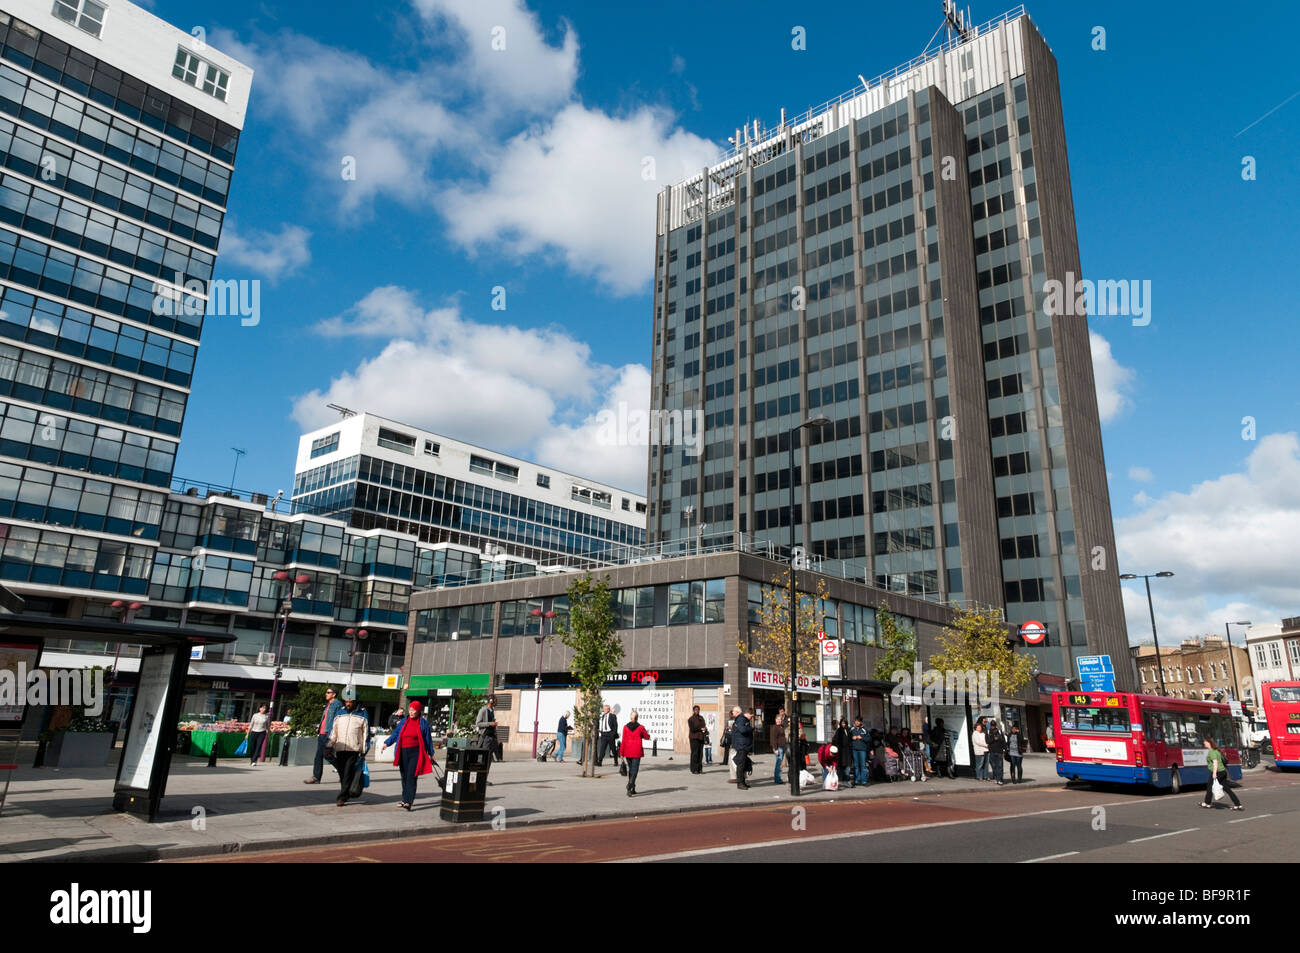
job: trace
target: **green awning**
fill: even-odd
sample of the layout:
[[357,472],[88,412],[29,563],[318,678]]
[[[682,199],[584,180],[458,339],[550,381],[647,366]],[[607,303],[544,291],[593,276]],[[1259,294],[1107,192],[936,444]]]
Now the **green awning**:
[[440,689],[469,689],[479,691],[487,691],[490,686],[490,677],[488,673],[462,673],[458,674],[450,674],[411,676],[406,687],[406,695]]

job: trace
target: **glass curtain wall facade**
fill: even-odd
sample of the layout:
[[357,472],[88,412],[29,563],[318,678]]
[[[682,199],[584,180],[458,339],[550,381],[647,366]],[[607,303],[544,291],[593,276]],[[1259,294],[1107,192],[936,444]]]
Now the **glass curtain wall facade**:
[[[140,596],[148,592],[206,304],[183,291],[186,282],[211,279],[239,135],[232,125],[97,58],[100,40],[87,36],[84,50],[6,12],[0,12],[0,521],[0,578],[8,582]],[[156,42],[131,53],[162,56],[156,72],[165,76],[176,49]],[[156,309],[159,292],[181,301],[181,309]],[[118,28],[140,13],[121,5]],[[123,56],[120,32],[109,46]]]

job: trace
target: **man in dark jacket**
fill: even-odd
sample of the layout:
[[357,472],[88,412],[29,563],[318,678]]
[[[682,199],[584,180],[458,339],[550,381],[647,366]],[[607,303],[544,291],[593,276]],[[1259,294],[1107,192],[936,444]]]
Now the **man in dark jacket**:
[[732,741],[733,756],[737,769],[737,789],[749,789],[746,779],[749,765],[749,756],[753,748],[753,725],[751,720],[746,717],[739,706],[735,706],[733,710]]
[[615,766],[618,762],[617,746],[618,732],[618,724],[617,717],[612,711],[609,705],[604,705],[598,724],[599,743],[594,764],[600,767],[607,752],[614,758]]
[[931,745],[931,761],[937,777],[946,777],[949,770],[951,758],[951,750],[943,718],[938,718],[935,723],[929,735],[929,741]]
[[701,774],[704,742],[706,731],[706,724],[698,705],[693,707],[692,715],[687,722],[690,745],[690,772],[696,774]]
[[989,747],[988,756],[992,776],[998,786],[1003,784],[1003,766],[1006,748],[1006,739],[996,718],[989,718],[986,730],[986,739]]
[[323,771],[324,762],[328,760],[330,764],[337,768],[334,757],[328,757],[325,750],[335,717],[344,707],[337,697],[333,686],[328,686],[325,691],[326,704],[323,709],[318,728],[317,746],[314,761],[312,777],[303,781],[308,784],[316,784],[321,782]]

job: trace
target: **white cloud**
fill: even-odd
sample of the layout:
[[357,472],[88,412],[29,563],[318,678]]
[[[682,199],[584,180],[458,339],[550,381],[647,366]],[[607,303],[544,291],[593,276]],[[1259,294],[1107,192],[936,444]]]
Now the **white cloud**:
[[[535,442],[535,457],[540,462],[596,478],[613,485],[643,493],[646,483],[648,459],[647,444],[630,445],[625,442],[612,442],[604,438],[607,429],[598,419],[599,411],[588,414],[578,425],[561,424],[550,429]],[[634,364],[620,368],[602,403],[600,410],[609,410],[617,420],[620,407],[625,408],[627,415],[649,413],[651,378],[646,366]]]
[[[309,163],[347,220],[369,214],[380,198],[442,214],[450,235],[468,249],[501,248],[515,255],[553,254],[575,273],[591,277],[618,295],[638,292],[651,276],[655,196],[664,183],[694,172],[718,156],[717,146],[676,126],[674,116],[649,104],[617,116],[582,104],[576,95],[579,41],[567,22],[555,43],[546,38],[538,17],[517,0],[411,0],[427,30],[423,43],[416,43],[421,66],[407,72],[377,66],[361,55],[291,33],[247,43],[223,32],[212,41],[258,70],[259,111],[281,118],[292,139],[294,160]],[[494,28],[505,28],[505,50],[493,49]]]
[[335,418],[325,405],[337,403],[401,421],[631,489],[645,485],[647,448],[608,446],[596,441],[595,416],[601,408],[624,404],[643,409],[649,405],[649,371],[636,364],[617,369],[592,361],[590,347],[559,328],[525,329],[510,325],[478,323],[461,315],[454,304],[424,311],[409,291],[392,285],[375,289],[345,314],[320,321],[315,330],[331,338],[389,338],[378,354],[361,359],[354,368],[335,377],[326,388],[313,390],[296,398],[292,416],[305,430],[323,426]]
[[[1121,572],[1175,572],[1174,578],[1151,580],[1159,631],[1173,643],[1176,639],[1222,630],[1223,621],[1247,619],[1262,623],[1297,614],[1300,604],[1300,585],[1294,568],[1300,564],[1300,439],[1294,432],[1264,436],[1250,455],[1243,470],[1198,483],[1185,493],[1172,492],[1149,501],[1141,512],[1115,522]],[[1139,582],[1125,585],[1125,606],[1130,635],[1135,641],[1149,638],[1150,624],[1144,586]]]
[[1133,387],[1135,371],[1119,364],[1112,354],[1109,342],[1094,330],[1089,333],[1100,422],[1108,423],[1133,404],[1128,392]]
[[1140,491],[1132,497],[1133,501],[1137,506],[1148,506],[1154,499],[1144,491]]
[[652,274],[655,197],[663,183],[696,171],[716,155],[716,147],[704,139],[672,128],[669,115],[646,107],[621,119],[573,103],[561,111],[550,125],[524,132],[508,143],[486,183],[456,185],[445,193],[443,208],[454,237],[468,247],[500,245],[519,256],[556,249],[572,271],[593,277],[619,294],[639,291]]
[[1154,479],[1154,473],[1148,468],[1140,466],[1134,466],[1129,468],[1128,475],[1130,479],[1140,482],[1152,482]]
[[517,0],[414,0],[414,5],[431,24],[457,36],[441,36],[446,45],[462,53],[456,60],[457,70],[483,94],[489,109],[504,104],[526,112],[543,113],[570,98],[578,72],[578,38],[566,22],[561,46],[551,46],[542,35],[539,18]]
[[255,230],[245,233],[239,232],[231,222],[227,221],[222,230],[219,249],[219,258],[223,265],[233,264],[248,269],[272,282],[291,274],[310,263],[311,257],[309,245],[311,234],[307,229],[294,225],[282,225],[278,234]]

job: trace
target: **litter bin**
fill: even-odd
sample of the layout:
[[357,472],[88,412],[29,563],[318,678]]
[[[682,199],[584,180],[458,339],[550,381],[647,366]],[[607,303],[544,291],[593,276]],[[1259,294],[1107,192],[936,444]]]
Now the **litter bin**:
[[441,819],[454,822],[478,821],[483,820],[488,772],[491,761],[491,752],[484,748],[448,748],[446,759],[445,774],[440,813]]

